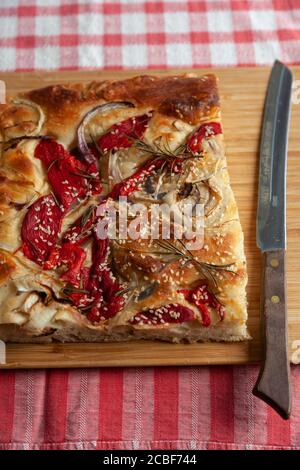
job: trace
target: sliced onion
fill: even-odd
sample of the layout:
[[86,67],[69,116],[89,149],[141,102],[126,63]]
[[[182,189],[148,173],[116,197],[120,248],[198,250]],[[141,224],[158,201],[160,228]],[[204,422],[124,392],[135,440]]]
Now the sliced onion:
[[157,185],[154,193],[154,198],[158,198],[157,197],[163,185],[163,180],[165,175],[164,172],[162,172],[158,179]]
[[34,135],[39,135],[44,125],[45,119],[45,115],[41,107],[36,103],[23,98],[18,98],[20,99],[13,100],[12,102],[17,105],[24,105],[29,107],[37,111],[39,115],[39,116],[36,129],[30,133],[26,134],[29,136]]
[[204,206],[205,206],[204,210],[206,219],[212,216],[220,205],[222,200],[222,195],[216,186],[215,188],[208,180],[203,182],[203,186],[207,188],[208,194],[208,199],[205,201]]
[[[222,194],[219,192],[218,187],[208,180],[196,183],[193,183],[193,188],[189,195],[180,199],[177,203],[173,203],[172,207],[177,207],[181,212],[184,216],[184,208],[186,203],[192,204],[193,208],[197,206],[196,205],[201,203],[204,209],[205,225],[209,225],[215,220],[217,216],[220,217],[220,212],[224,210],[224,203],[222,203]],[[180,216],[179,212],[177,216]]]
[[81,121],[78,127],[77,131],[78,145],[81,153],[84,158],[88,164],[95,163],[97,160],[95,156],[89,147],[86,141],[85,134],[85,128],[89,123],[91,119],[95,117],[98,113],[102,113],[116,109],[121,108],[134,107],[133,103],[121,102],[111,102],[99,105],[92,109],[87,112]]
[[110,152],[109,156],[108,169],[109,181],[109,185],[110,187],[122,181],[123,179],[122,174],[120,168],[118,164],[118,156],[119,158],[118,152],[114,153]]

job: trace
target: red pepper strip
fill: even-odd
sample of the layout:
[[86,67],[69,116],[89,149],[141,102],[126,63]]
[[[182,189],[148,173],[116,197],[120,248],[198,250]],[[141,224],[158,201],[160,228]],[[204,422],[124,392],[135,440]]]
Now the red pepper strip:
[[181,323],[193,320],[195,319],[195,315],[193,311],[189,308],[179,304],[171,304],[155,309],[151,309],[146,311],[142,311],[135,315],[129,322],[131,324],[159,325],[167,323]]
[[123,306],[125,301],[123,296],[117,294],[121,291],[121,286],[118,282],[113,276],[109,268],[102,268],[100,271],[98,285],[92,280],[89,286],[92,295],[101,299],[101,303],[94,306],[91,309],[87,314],[87,318],[92,322],[98,322],[102,320],[110,318],[114,316],[121,310]]
[[70,243],[66,243],[62,246],[61,257],[61,263],[67,265],[68,269],[61,277],[62,280],[68,282],[76,287],[80,287],[81,275],[81,270],[84,262],[86,258],[86,253],[84,249],[79,246],[75,244]]
[[81,266],[85,260],[85,253],[83,249],[76,244],[72,243],[65,244],[62,248],[59,256],[60,262],[69,265],[69,269],[60,278],[87,292],[73,292],[69,296],[75,306],[88,310],[87,317],[91,322],[96,323],[112,317],[121,310],[124,304],[124,297],[117,294],[121,291],[121,286],[118,281],[114,278],[109,268],[106,264],[106,260],[108,247],[108,239],[103,240],[95,240],[92,251],[93,265],[89,268]]
[[[107,198],[117,199],[121,196],[127,196],[133,192],[138,190],[140,184],[144,182],[147,177],[162,167],[166,163],[166,159],[157,159],[147,163],[141,168],[135,172],[135,173],[113,187],[112,191],[108,194]],[[181,159],[175,159],[171,164],[167,161],[167,165],[172,165],[172,171],[175,173],[180,172],[181,168]]]
[[95,239],[93,243],[92,250],[92,257],[94,265],[94,266],[98,266],[105,262],[107,255],[109,246],[109,242],[108,238],[107,238],[103,240],[101,239]]
[[194,154],[200,153],[202,144],[203,139],[222,133],[222,129],[220,124],[216,122],[210,122],[200,126],[192,135],[188,140],[187,142],[187,146],[190,151]]
[[60,246],[55,246],[50,253],[48,259],[45,263],[43,267],[45,269],[53,269],[59,266],[64,265],[68,267],[67,271],[61,275],[61,279],[68,282],[76,287],[80,286],[82,266],[86,258],[86,251],[77,244],[67,242]]
[[152,112],[143,115],[130,118],[112,126],[107,133],[100,138],[98,142],[98,146],[103,153],[109,152],[111,150],[115,150],[123,148],[128,148],[133,145],[134,139],[142,137],[152,116]]
[[[74,305],[79,308],[83,308],[89,305],[90,305],[91,301],[89,294],[82,292],[72,292],[69,296],[69,297]],[[87,289],[88,283],[90,276],[90,268],[88,267],[83,267],[82,269],[81,267],[80,278],[80,286],[81,290],[86,291]]]
[[43,265],[43,269],[48,270],[56,268],[59,264],[59,261],[61,253],[61,246],[57,246],[57,245],[53,247],[49,252],[47,259]]
[[71,241],[72,242],[76,242],[77,244],[81,244],[85,242],[89,238],[91,234],[89,230],[93,225],[97,218],[96,209],[91,212],[89,216],[85,222],[83,222],[83,216],[79,217],[74,223],[64,234],[62,238],[63,242]]
[[30,206],[25,216],[21,229],[22,245],[22,249],[25,256],[30,259],[41,265],[47,260],[52,248],[55,244],[61,227],[61,222],[63,214],[61,210],[57,205],[52,195],[48,195],[40,198]]
[[[65,150],[63,146],[51,139],[40,141],[35,150],[35,157],[42,160],[47,169],[48,179],[53,189],[54,193],[66,211],[76,199],[87,195],[88,191],[92,193],[99,193],[102,189],[100,184],[98,172],[95,164],[88,165],[81,162]],[[80,174],[92,176],[91,183],[88,184],[87,179]]]
[[44,265],[44,269],[53,269],[61,264],[62,255],[62,251],[63,247],[69,245],[78,247],[88,239],[91,235],[89,230],[95,221],[97,217],[96,210],[92,210],[90,214],[86,221],[83,224],[83,216],[79,217],[71,227],[63,234],[62,241],[62,245],[53,248],[50,253],[47,261]]
[[224,317],[224,309],[217,299],[208,289],[206,284],[202,284],[193,289],[182,289],[177,292],[183,293],[186,300],[197,306],[200,312],[202,317],[202,321],[204,326],[208,326],[211,324],[211,320],[209,312],[208,307],[215,309],[218,313],[222,321]]
[[97,168],[96,163],[92,163],[88,165],[84,171],[84,173],[93,177],[89,180],[89,190],[91,191],[92,195],[99,194],[102,192],[102,186],[100,182],[100,175]]
[[115,278],[107,265],[105,265],[108,247],[108,239],[103,240],[95,240],[93,247],[93,265],[91,269],[91,274],[87,286],[90,296],[93,300],[91,309],[87,314],[87,318],[92,322],[97,322],[115,316],[122,308],[125,301],[124,297],[117,294],[121,291],[121,286]]

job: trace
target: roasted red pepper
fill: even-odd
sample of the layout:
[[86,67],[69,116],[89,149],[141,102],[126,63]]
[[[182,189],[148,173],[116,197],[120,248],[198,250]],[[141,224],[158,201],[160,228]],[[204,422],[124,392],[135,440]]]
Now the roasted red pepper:
[[187,289],[182,289],[177,292],[183,293],[186,300],[191,303],[197,306],[201,314],[203,326],[210,326],[211,322],[210,314],[208,308],[212,308],[216,310],[219,315],[222,321],[224,317],[224,308],[217,299],[208,289],[207,284],[202,284],[191,290]]
[[87,318],[92,322],[97,322],[112,317],[122,309],[125,300],[123,295],[118,295],[123,288],[113,275],[107,263],[108,249],[108,239],[104,240],[95,240],[93,247],[93,263],[89,279],[87,284],[87,288],[93,300],[91,303],[91,308],[87,314]]
[[81,279],[81,271],[83,264],[86,259],[86,253],[84,249],[77,245],[73,243],[66,243],[62,246],[60,262],[68,266],[68,270],[61,276],[61,279],[70,283],[74,286],[79,288]]
[[167,165],[170,169],[171,166],[173,172],[177,173],[181,171],[181,159],[176,159],[172,162],[167,161],[164,159],[157,159],[147,163],[133,174],[121,182],[116,184],[108,196],[113,199],[117,199],[121,196],[127,196],[133,192],[138,190],[140,185],[145,181],[147,177],[151,175],[161,168],[163,165]]
[[90,267],[83,267],[82,269],[81,267],[80,278],[80,287],[77,291],[75,288],[73,293],[72,290],[68,297],[72,302],[75,306],[82,309],[89,306],[91,303],[93,299],[91,299],[89,293],[87,289],[90,276]]
[[70,228],[64,233],[62,238],[63,242],[71,241],[80,244],[84,243],[91,235],[91,231],[90,230],[95,223],[97,218],[96,211],[97,213],[96,206],[95,208],[87,209],[89,215],[84,214],[76,220]]
[[66,264],[72,262],[67,272],[63,274],[61,278],[68,281],[74,287],[79,288],[78,291],[71,292],[69,296],[75,306],[85,312],[88,319],[93,323],[97,323],[112,317],[122,309],[125,301],[124,296],[118,294],[122,289],[121,285],[114,277],[107,263],[108,247],[108,239],[103,240],[94,240],[92,255],[93,263],[91,267],[81,267],[86,257],[82,253],[84,250],[75,244],[69,243],[67,251],[62,248],[61,257],[62,262]]
[[113,317],[121,310],[124,305],[124,296],[118,294],[122,288],[118,281],[114,277],[112,273],[108,267],[100,268],[99,277],[97,281],[91,276],[88,287],[91,294],[96,300],[96,305],[93,305],[87,314],[87,318],[92,322],[96,322]]
[[61,245],[55,246],[49,255],[48,259],[45,263],[43,267],[45,269],[53,269],[58,267],[62,265],[66,265],[68,269],[61,277],[61,279],[68,282],[76,287],[80,287],[81,274],[81,270],[84,262],[86,258],[86,251],[77,244],[68,242]]
[[117,199],[121,196],[126,196],[137,190],[138,190],[140,184],[144,182],[147,177],[157,170],[160,169],[165,162],[165,160],[161,159],[156,159],[158,160],[151,161],[135,172],[135,173],[113,187],[112,191],[109,193],[108,197],[111,197],[113,199]]
[[108,255],[109,246],[109,242],[108,238],[106,238],[102,240],[100,239],[94,239],[94,241],[92,247],[92,257],[94,266],[98,268],[99,266],[105,262]]
[[61,246],[59,245],[55,245],[50,251],[48,255],[47,259],[43,265],[43,269],[47,270],[54,269],[59,265],[59,263],[61,252]]
[[22,245],[22,249],[25,256],[30,259],[41,265],[47,260],[57,240],[58,234],[60,230],[63,213],[56,203],[52,195],[48,195],[40,198],[30,206],[25,216],[21,229]]
[[142,137],[152,116],[152,112],[148,112],[150,113],[130,118],[112,126],[107,133],[102,136],[98,141],[98,145],[100,149],[103,153],[109,152],[111,150],[117,150],[123,148],[128,148],[132,146],[134,142],[134,139]]
[[140,312],[133,317],[129,322],[131,324],[159,325],[167,323],[181,323],[193,320],[195,319],[195,315],[192,309],[182,305],[178,304],[169,304],[156,309],[151,309],[144,311]]
[[[57,265],[57,260],[54,258],[58,256],[55,246],[63,215],[77,198],[101,192],[102,188],[99,179],[99,175],[94,163],[89,165],[82,163],[66,151],[63,146],[59,144],[52,139],[42,139],[37,146],[35,150],[35,157],[41,160],[47,169],[49,181],[52,187],[54,195],[45,196],[28,208],[22,227],[23,253],[29,258],[44,266],[45,269],[51,269]],[[58,199],[60,207],[56,203]]]
[[72,203],[78,198],[86,196],[89,192],[92,194],[101,192],[102,188],[99,179],[99,175],[95,164],[88,165],[81,162],[65,150],[63,146],[51,139],[45,139],[40,141],[35,150],[35,157],[41,159],[47,169],[48,179],[54,193],[62,205],[65,211],[68,210]]
[[222,129],[220,123],[216,122],[210,122],[200,126],[189,138],[187,142],[187,146],[190,151],[194,154],[199,154],[202,148],[202,143],[203,139],[222,133]]

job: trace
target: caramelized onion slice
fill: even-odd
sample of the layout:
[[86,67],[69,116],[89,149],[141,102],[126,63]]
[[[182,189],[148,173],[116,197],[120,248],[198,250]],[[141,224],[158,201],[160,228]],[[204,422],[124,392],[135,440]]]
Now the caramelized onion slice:
[[[20,122],[16,121],[11,127],[16,128],[20,127],[22,130],[22,125],[26,125],[27,122],[33,124],[32,130],[26,129],[25,133],[27,137],[28,136],[35,136],[40,134],[43,128],[45,121],[45,113],[39,105],[33,101],[27,100],[24,98],[19,98],[12,101],[12,105],[13,104],[18,107],[23,108],[28,107],[26,108],[31,108],[32,111],[36,113],[37,118],[36,120],[32,117],[27,120],[22,121],[20,116]],[[14,116],[13,120],[17,119],[17,114]]]
[[120,183],[123,179],[123,178],[118,162],[119,155],[118,152],[114,153],[110,152],[109,154],[108,171],[109,181],[109,185],[110,191],[115,183],[116,184]]
[[85,136],[85,127],[89,124],[90,120],[94,118],[97,114],[102,113],[116,109],[123,108],[134,107],[133,103],[123,102],[111,102],[99,105],[88,111],[82,119],[78,127],[77,132],[78,145],[81,153],[87,163],[96,163],[96,158],[94,154],[88,145]]

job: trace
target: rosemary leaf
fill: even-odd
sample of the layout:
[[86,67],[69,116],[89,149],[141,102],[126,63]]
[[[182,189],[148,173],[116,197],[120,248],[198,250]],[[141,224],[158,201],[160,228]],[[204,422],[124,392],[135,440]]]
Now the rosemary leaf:
[[89,131],[89,134],[90,138],[95,146],[95,147],[98,152],[100,156],[100,157],[104,156],[104,155],[99,146],[97,141],[94,136],[95,135],[92,135]]
[[70,296],[71,294],[76,293],[89,294],[89,291],[88,291],[84,289],[76,288],[72,286],[66,286],[61,289],[62,293],[66,295],[66,296]]
[[97,176],[95,176],[88,174],[82,173],[78,173],[70,171],[71,174],[87,179],[97,179]]
[[56,160],[53,160],[50,164],[47,169],[47,174],[53,166],[58,162],[58,159],[54,159]]
[[94,205],[92,205],[82,214],[81,219],[81,228],[83,228],[86,224],[96,208],[96,206]]
[[54,200],[55,203],[59,208],[60,206],[59,202],[53,191],[50,191],[51,194]]

